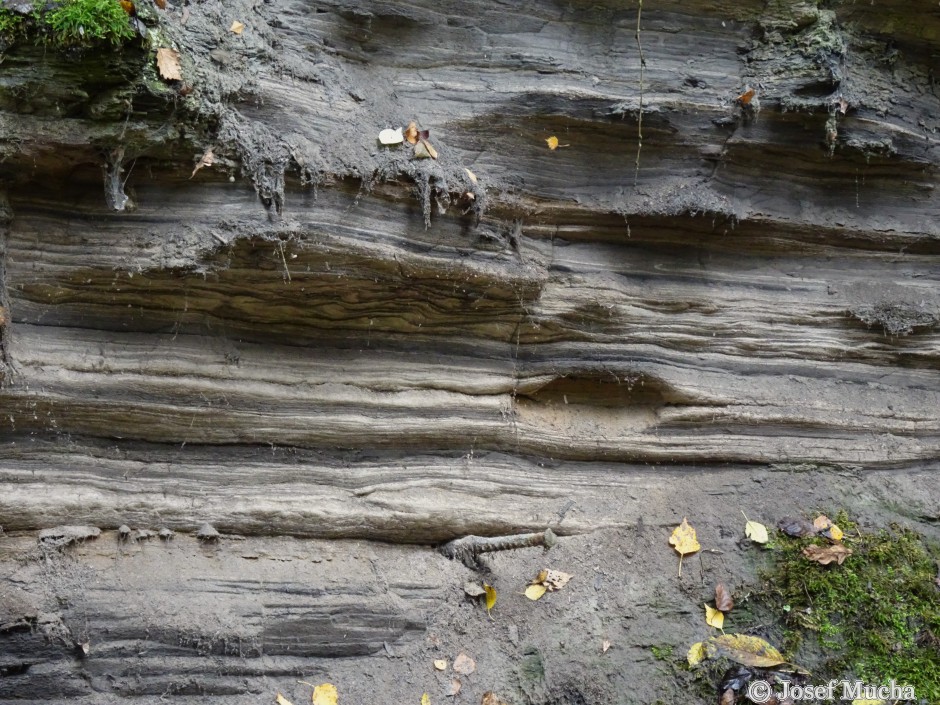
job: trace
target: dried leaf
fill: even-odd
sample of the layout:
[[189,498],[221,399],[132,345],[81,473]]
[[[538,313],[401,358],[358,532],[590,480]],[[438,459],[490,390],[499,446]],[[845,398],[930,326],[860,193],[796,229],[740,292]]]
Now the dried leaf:
[[472,658],[461,652],[455,659],[453,666],[454,672],[460,675],[470,675],[476,670],[476,666],[475,662]]
[[401,144],[404,140],[404,138],[401,127],[396,129],[385,129],[380,132],[378,138],[380,143],[384,145],[392,145]]
[[405,129],[404,132],[404,137],[409,143],[413,145],[417,144],[418,140],[418,132],[416,124],[414,121],[411,121]]
[[422,697],[421,698],[421,705],[431,705],[431,702],[430,697],[428,693],[423,693]]
[[609,649],[612,643],[608,640],[603,640],[602,643],[602,653],[606,653]]
[[279,692],[276,695],[276,705],[293,705],[293,703],[285,697]]
[[555,136],[551,136],[545,139],[545,140],[550,150],[556,150],[559,146],[559,139]]
[[191,180],[199,170],[205,167],[210,166],[214,163],[214,153],[212,148],[210,146],[204,153],[195,167],[190,178]]
[[236,20],[232,22],[229,31],[237,35],[239,35],[244,31],[245,25],[241,22]]
[[486,596],[485,601],[487,612],[491,611],[497,600],[497,593],[495,589],[491,586],[484,582],[483,587]]
[[557,591],[563,588],[570,580],[573,576],[564,572],[555,570],[548,569],[544,571],[545,575],[541,583],[550,591]]
[[814,536],[817,532],[816,527],[809,522],[801,518],[785,517],[778,522],[778,528],[786,534],[792,537],[796,537],[800,538]]
[[466,168],[464,168],[464,170],[473,184],[477,184],[478,180],[475,174],[470,170]]
[[827,516],[823,515],[819,515],[814,519],[813,524],[817,531],[823,531],[827,529],[833,525],[833,523]]
[[839,111],[842,115],[845,115],[849,104],[844,97],[840,96],[836,102],[837,107]]
[[734,604],[730,593],[723,583],[716,584],[715,593],[715,605],[717,609],[723,612],[728,612],[732,610]]
[[749,520],[742,510],[742,514],[746,520],[745,529],[745,535],[757,544],[766,544],[769,539],[767,528],[763,524]]
[[156,5],[159,9],[166,9],[166,0],[154,0],[154,1]]
[[315,687],[312,696],[312,701],[313,705],[337,705],[338,699],[338,693],[336,687],[328,682]]
[[430,158],[437,159],[438,155],[437,151],[434,148],[427,140],[422,139],[414,146],[414,154],[415,158]]
[[529,583],[532,585],[544,583],[548,575],[548,569],[542,569],[537,575],[535,579]]
[[467,596],[474,598],[481,596],[485,594],[485,589],[479,585],[471,582],[464,583],[464,591]]
[[120,4],[122,8],[129,15],[133,15],[137,12],[134,3],[130,0],[120,0]]
[[714,658],[724,656],[737,663],[752,667],[767,668],[787,663],[778,650],[759,637],[740,634],[724,634],[719,636],[710,638],[703,642],[703,649],[705,658]]
[[823,565],[827,565],[835,561],[838,565],[842,565],[845,559],[852,554],[852,550],[840,543],[825,546],[813,545],[805,547],[802,552],[807,558]]
[[735,690],[731,688],[726,688],[723,692],[719,700],[719,705],[735,705],[737,699]]
[[825,515],[820,515],[812,522],[818,533],[833,541],[841,541],[845,533]]
[[156,58],[158,69],[161,77],[167,80],[182,80],[180,57],[179,52],[171,48],[162,47],[157,49]]
[[493,691],[488,691],[484,693],[481,703],[481,705],[507,705],[507,703],[496,695]]
[[539,600],[547,592],[547,588],[542,584],[532,584],[527,587],[524,594],[529,599],[533,601]]
[[0,306],[0,326],[4,326],[7,322],[7,317],[6,310],[4,307]]
[[844,536],[844,533],[838,525],[834,524],[821,534],[831,540],[837,542],[841,541]]
[[446,659],[442,659],[438,660],[433,661],[434,668],[440,671],[446,670],[448,663]]
[[705,606],[706,622],[708,625],[719,629],[723,629],[724,614],[720,611],[706,604]]
[[749,87],[746,87],[745,91],[735,99],[742,105],[749,105],[756,94],[755,90]]
[[690,647],[687,656],[687,660],[690,667],[694,667],[707,657],[706,655],[703,642],[697,642]]
[[450,686],[447,694],[452,697],[456,696],[460,692],[462,685],[460,680],[455,678],[451,680]]
[[698,552],[701,548],[697,538],[695,529],[687,523],[687,518],[684,518],[682,522],[672,533],[669,542],[680,555],[679,572],[679,576],[681,576],[682,559],[684,555],[691,554]]

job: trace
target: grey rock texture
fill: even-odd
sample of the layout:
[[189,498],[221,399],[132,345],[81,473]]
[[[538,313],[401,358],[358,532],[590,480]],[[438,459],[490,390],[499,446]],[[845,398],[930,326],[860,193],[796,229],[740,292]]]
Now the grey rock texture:
[[[687,515],[729,557],[744,550],[729,533],[743,506],[772,520],[806,507],[845,506],[875,522],[902,521],[937,538],[940,382],[940,208],[936,197],[940,106],[934,74],[940,13],[930,2],[645,2],[640,22],[633,2],[231,1],[140,7],[154,46],[65,56],[22,45],[5,52],[0,89],[0,255],[0,435],[0,701],[243,703],[272,701],[277,689],[308,699],[297,680],[339,680],[353,701],[444,699],[429,660],[476,647],[480,677],[462,685],[471,703],[488,689],[529,704],[688,701],[655,683],[649,645],[695,641],[687,613],[638,609],[677,593],[668,545],[657,536]],[[569,588],[579,607],[532,616],[510,602],[546,559],[536,547],[491,561],[507,621],[491,623],[462,593],[473,573],[429,549],[455,538],[545,531],[560,535],[557,557],[582,578]],[[113,531],[124,525],[175,530],[173,542],[92,541],[34,562],[36,531],[80,523]],[[412,160],[408,147],[381,147],[377,132],[414,121],[429,131],[438,160]],[[152,59],[156,45],[179,49],[184,81],[161,81]],[[516,668],[534,649],[545,658],[546,683],[532,684]],[[610,635],[618,646],[604,663],[586,655]],[[192,535],[206,521],[226,540],[200,543]],[[192,172],[209,148],[215,163]]]

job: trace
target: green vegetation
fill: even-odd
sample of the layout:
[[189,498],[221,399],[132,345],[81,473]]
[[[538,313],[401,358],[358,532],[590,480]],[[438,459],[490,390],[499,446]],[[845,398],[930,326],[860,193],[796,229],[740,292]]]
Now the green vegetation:
[[652,646],[651,651],[654,658],[660,661],[668,661],[673,658],[674,646],[672,645],[662,645],[660,646]]
[[119,46],[135,36],[129,17],[118,0],[64,0],[51,6],[43,2],[35,3],[33,12],[27,15],[0,8],[0,38],[8,45],[26,39],[39,44],[48,44],[62,48],[85,47],[106,43]]
[[783,645],[794,662],[822,660],[822,669],[812,669],[818,683],[831,678],[856,678],[870,684],[886,684],[890,680],[913,686],[918,697],[930,702],[940,702],[940,590],[936,584],[938,563],[917,533],[894,525],[876,533],[859,533],[858,527],[842,512],[835,521],[845,532],[844,544],[854,551],[843,564],[819,565],[802,556],[802,549],[811,544],[825,544],[825,539],[780,537],[770,555],[772,564],[764,573],[761,600],[784,623]]

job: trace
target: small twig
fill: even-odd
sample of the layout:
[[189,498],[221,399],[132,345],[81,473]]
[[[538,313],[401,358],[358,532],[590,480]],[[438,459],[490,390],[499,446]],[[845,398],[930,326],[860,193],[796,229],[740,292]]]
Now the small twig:
[[284,268],[285,275],[288,283],[292,282],[284,251],[284,244],[282,240],[279,240],[279,249]]
[[547,549],[551,548],[557,541],[557,537],[551,529],[547,529],[543,532],[519,534],[495,537],[484,537],[472,535],[453,540],[440,547],[440,553],[451,559],[458,559],[468,567],[477,571],[483,567],[479,562],[480,554],[489,552],[509,550],[528,547],[543,546]]

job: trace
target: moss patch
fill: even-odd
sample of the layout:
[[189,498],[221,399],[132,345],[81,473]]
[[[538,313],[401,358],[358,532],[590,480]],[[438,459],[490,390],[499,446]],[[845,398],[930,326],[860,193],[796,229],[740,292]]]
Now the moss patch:
[[918,697],[930,702],[940,702],[940,592],[936,583],[938,563],[919,535],[896,525],[876,532],[859,532],[859,526],[841,512],[835,521],[845,532],[844,542],[854,553],[841,565],[822,566],[803,557],[802,549],[811,544],[825,544],[824,538],[795,539],[780,535],[769,555],[772,563],[763,573],[760,600],[783,624],[782,642],[789,658],[798,663],[820,663],[814,670],[814,681],[823,682],[830,678],[859,679],[869,684],[887,684],[889,680],[912,685]]
[[63,48],[86,47],[102,44],[121,45],[133,38],[136,34],[131,25],[131,19],[118,0],[65,0],[51,4],[36,2],[32,12],[25,14],[0,8],[0,38],[7,46],[24,40]]

